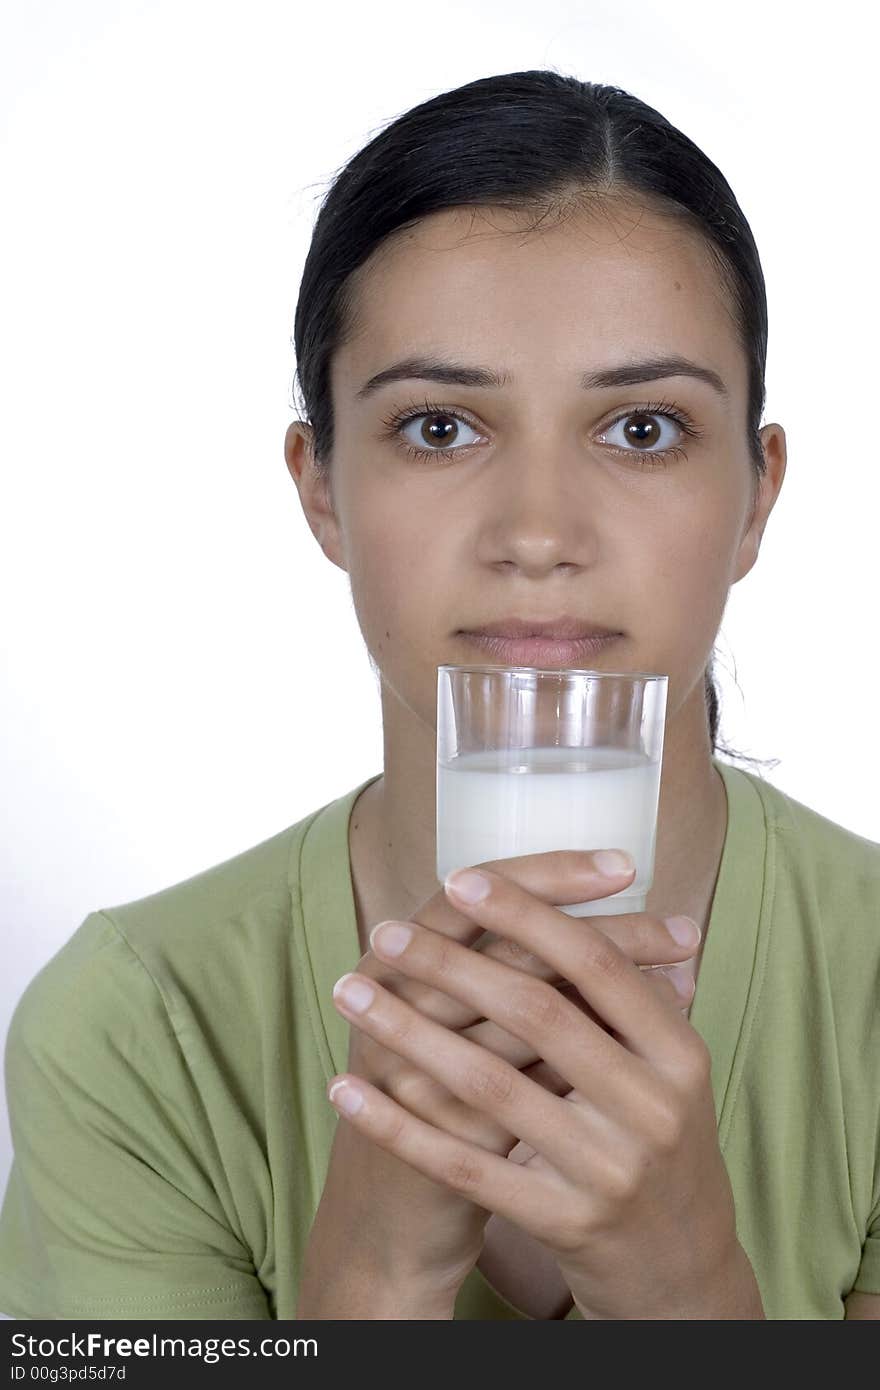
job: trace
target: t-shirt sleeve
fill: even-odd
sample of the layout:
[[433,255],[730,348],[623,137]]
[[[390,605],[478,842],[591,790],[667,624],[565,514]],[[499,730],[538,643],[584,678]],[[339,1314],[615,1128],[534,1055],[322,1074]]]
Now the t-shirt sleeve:
[[249,1253],[210,1178],[211,1136],[196,1086],[156,982],[108,916],[96,911],[88,916],[65,945],[32,980],[17,1004],[5,1043],[5,1073],[14,1158],[0,1216],[0,1308],[14,1318],[35,1319],[268,1319],[272,1314]]

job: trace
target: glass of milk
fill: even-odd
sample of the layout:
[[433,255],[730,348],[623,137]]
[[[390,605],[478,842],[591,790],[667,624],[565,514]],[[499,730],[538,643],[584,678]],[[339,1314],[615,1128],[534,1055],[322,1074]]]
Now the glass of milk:
[[560,910],[575,916],[644,912],[647,893],[652,885],[668,680],[667,675],[484,665],[438,666],[436,822],[437,879],[442,882],[450,870],[491,860],[564,849],[591,850],[620,848],[631,852],[637,868],[633,882],[619,893],[584,903],[560,905]]

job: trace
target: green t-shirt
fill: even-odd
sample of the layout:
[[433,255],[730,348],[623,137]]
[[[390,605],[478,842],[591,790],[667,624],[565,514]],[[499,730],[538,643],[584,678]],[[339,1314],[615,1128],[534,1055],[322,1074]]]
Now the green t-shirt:
[[[337,1115],[325,1095],[330,1076],[347,1069],[349,1026],[331,1003],[332,985],[360,959],[346,834],[353,802],[372,777],[278,835],[177,885],[131,903],[92,912],[28,985],[13,1014],[5,1054],[14,1160],[0,1218],[0,1310],[24,1319],[292,1319],[306,1242],[323,1187]],[[709,1046],[719,1139],[734,1191],[739,1237],[754,1267],[768,1319],[842,1319],[849,1290],[880,1294],[880,845],[841,828],[749,772],[717,760],[727,792],[730,817],[690,1021]],[[454,1314],[459,1319],[522,1319],[475,1267],[462,1285]]]

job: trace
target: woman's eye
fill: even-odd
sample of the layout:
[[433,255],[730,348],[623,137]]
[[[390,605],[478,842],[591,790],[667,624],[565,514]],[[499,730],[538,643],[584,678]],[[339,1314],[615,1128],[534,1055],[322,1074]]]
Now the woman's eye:
[[607,443],[626,452],[658,453],[662,454],[676,447],[682,439],[683,427],[666,414],[638,410],[630,412],[616,421],[599,436],[599,443]]
[[[454,445],[459,449],[474,443],[479,437],[473,427],[460,417],[445,411],[411,416],[400,425],[399,432],[403,440],[419,451],[440,453]],[[461,430],[470,431],[474,438],[461,440]]]

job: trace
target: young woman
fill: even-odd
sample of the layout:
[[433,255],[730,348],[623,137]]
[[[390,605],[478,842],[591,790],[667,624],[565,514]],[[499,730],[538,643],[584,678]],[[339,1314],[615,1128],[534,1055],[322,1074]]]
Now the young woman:
[[[622,90],[539,70],[488,77],[425,102],[389,125],[339,173],[316,222],[294,323],[303,416],[289,428],[284,454],[311,529],[327,557],[348,573],[359,624],[381,684],[384,770],[261,845],[148,898],[91,913],[23,994],[9,1031],[7,1069],[15,1160],[0,1220],[1,1306],[14,1317],[247,1318],[831,1318],[880,1316],[879,1037],[876,998],[880,849],[718,756],[718,704],[712,678],[713,645],[731,586],[752,569],[785,473],[785,432],[761,422],[768,318],[758,250],[733,193],[714,163],[657,112]],[[556,628],[563,621],[611,633],[595,668],[667,673],[668,701],[654,878],[645,913],[571,920],[557,906],[616,893],[631,879],[595,847],[484,864],[479,899],[435,880],[436,666],[492,661],[473,630]]]

